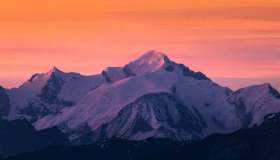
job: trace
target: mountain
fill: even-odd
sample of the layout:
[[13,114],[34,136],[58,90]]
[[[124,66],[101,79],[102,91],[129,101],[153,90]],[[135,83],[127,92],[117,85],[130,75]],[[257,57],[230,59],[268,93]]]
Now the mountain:
[[0,120],[0,155],[3,156],[10,156],[21,153],[34,151],[42,149],[47,146],[52,145],[58,145],[60,146],[69,144],[67,137],[66,137],[56,128],[50,128],[45,130],[37,131],[34,128],[30,123],[24,120],[18,120],[10,122],[6,120]]
[[36,74],[19,88],[7,90],[11,105],[8,119],[12,120],[20,118],[25,118],[35,126],[37,130],[58,127],[64,133],[68,135],[72,143],[83,144],[114,137],[132,140],[144,140],[148,138],[169,138],[179,140],[193,140],[201,139],[215,133],[229,133],[242,128],[246,128],[262,124],[264,117],[268,114],[280,112],[280,97],[278,91],[268,84],[259,85],[241,89],[235,92],[228,88],[220,86],[200,72],[195,72],[184,65],[174,62],[161,52],[150,51],[137,59],[121,67],[109,67],[97,75],[89,76],[84,76],[77,73],[65,73],[56,68],[46,73]]
[[199,72],[195,72],[189,69],[189,68],[182,64],[178,64],[172,61],[164,54],[160,52],[154,51],[149,51],[134,61],[131,62],[123,67],[110,67],[103,71],[103,74],[107,75],[109,81],[113,82],[119,80],[129,77],[143,75],[154,72],[159,71],[164,71],[175,72],[184,76],[192,77],[196,79],[203,80],[208,80],[210,79],[203,74],[203,73]]
[[172,159],[181,160],[187,159],[204,160],[246,160],[250,159],[257,160],[276,160],[280,158],[280,113],[266,115],[264,122],[260,126],[248,129],[242,129],[230,134],[215,134],[208,137],[203,140],[190,142],[184,141],[177,141],[166,139],[148,139],[144,141],[129,141],[121,139],[112,139],[88,145],[77,146],[53,147],[49,147],[40,151],[22,154],[17,156],[8,158],[7,160],[19,160],[40,159],[44,160],[59,159],[63,159],[72,160],[76,159],[91,160],[89,159],[104,160],[118,159],[127,160],[152,160],[156,159],[167,160],[174,160]]
[[[235,118],[235,106],[226,101],[232,90],[219,86],[201,73],[192,71],[180,64],[177,64],[168,59],[164,54],[155,52],[148,52],[136,60],[124,66],[131,74],[123,79],[119,77],[110,78],[110,75],[121,75],[119,74],[107,74],[109,79],[120,79],[117,81],[104,84],[89,92],[86,96],[82,98],[80,103],[73,107],[64,109],[61,114],[47,116],[34,123],[37,129],[41,129],[55,126],[59,126],[65,133],[71,133],[70,139],[74,140],[83,137],[83,133],[94,135],[93,137],[113,137],[122,135],[125,131],[135,127],[139,123],[133,122],[139,119],[133,116],[146,115],[151,115],[141,119],[151,129],[141,132],[131,132],[133,135],[125,135],[130,139],[137,139],[139,140],[151,137],[176,135],[179,139],[183,139],[195,137],[203,137],[215,132],[230,132],[241,126],[240,120]],[[179,124],[183,121],[188,119],[188,115],[194,117],[190,123],[202,125],[196,132],[189,129],[182,129]],[[139,102],[138,107],[133,107],[134,113],[121,115],[127,122],[122,126],[113,124],[118,122],[121,113],[126,111],[128,107],[135,105],[135,101]],[[168,95],[165,101],[166,104],[171,104],[175,107],[169,107],[162,111],[164,113],[156,113],[158,108],[157,104],[161,104],[162,99],[162,95]],[[147,113],[140,110],[151,100],[156,102],[147,108]],[[180,115],[181,107],[187,115]],[[103,126],[115,126],[118,128],[110,129]],[[147,101],[144,95],[154,97]],[[107,133],[100,135],[100,130]]]
[[5,89],[0,86],[0,117],[3,117],[8,116],[10,107],[10,101]]
[[177,138],[194,139],[201,136],[201,133],[204,127],[206,127],[206,122],[200,116],[196,115],[178,100],[174,95],[166,93],[155,93],[153,94],[145,95],[141,97],[134,102],[126,106],[120,111],[116,117],[109,122],[100,126],[93,134],[91,137],[94,137],[95,140],[102,139],[109,139],[115,137],[119,137],[125,139],[129,139],[142,140],[150,137],[151,136],[160,138],[163,137],[173,139]]
[[239,110],[238,112],[238,116],[242,119],[245,128],[246,127],[251,127],[260,125],[262,123],[265,116],[272,113],[276,113],[280,112],[280,93],[269,84],[263,84],[261,85],[256,85],[241,89],[237,90],[231,98],[231,103],[235,105]]
[[14,120],[23,117],[33,122],[47,115],[54,115],[60,113],[63,108],[71,107],[75,105],[81,98],[87,94],[87,92],[94,89],[101,84],[106,82],[103,76],[99,75],[95,76],[84,76],[77,73],[65,73],[55,67],[46,73],[38,74],[33,75],[28,81],[24,83],[21,87],[12,89],[7,91],[9,96],[11,100],[11,107],[9,115],[9,119]]

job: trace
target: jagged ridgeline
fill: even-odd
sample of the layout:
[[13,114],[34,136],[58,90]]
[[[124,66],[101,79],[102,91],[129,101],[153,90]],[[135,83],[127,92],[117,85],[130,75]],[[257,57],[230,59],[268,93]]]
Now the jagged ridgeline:
[[214,133],[228,133],[236,131],[242,128],[249,128],[260,125],[267,114],[280,112],[280,94],[269,84],[265,84],[252,86],[235,91],[217,84],[201,72],[195,72],[185,65],[174,62],[161,52],[150,51],[137,59],[121,67],[109,67],[96,75],[85,76],[78,73],[66,73],[55,67],[48,72],[36,74],[18,88],[0,90],[0,115],[9,121],[23,119],[33,124],[37,131],[54,127],[58,127],[69,139],[74,144],[87,144],[101,140],[115,138],[140,141],[150,138],[167,138],[182,141],[200,140]]

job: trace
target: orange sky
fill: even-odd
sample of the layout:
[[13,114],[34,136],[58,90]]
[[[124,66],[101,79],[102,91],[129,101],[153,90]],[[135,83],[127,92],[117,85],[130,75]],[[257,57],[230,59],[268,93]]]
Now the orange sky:
[[[97,73],[108,66],[116,66],[124,64],[149,50],[157,50],[167,53],[170,58],[180,63],[184,63],[192,68],[203,72],[213,78],[220,77],[238,79],[263,79],[280,79],[280,40],[280,0],[214,0],[210,1],[200,0],[152,0],[143,0],[139,1],[133,0],[55,0],[42,1],[38,0],[12,0],[6,1],[2,0],[0,7],[0,83],[7,87],[17,86],[36,72],[46,72],[52,65],[67,71],[74,71],[89,74]],[[220,81],[225,85],[233,83],[226,81]]]

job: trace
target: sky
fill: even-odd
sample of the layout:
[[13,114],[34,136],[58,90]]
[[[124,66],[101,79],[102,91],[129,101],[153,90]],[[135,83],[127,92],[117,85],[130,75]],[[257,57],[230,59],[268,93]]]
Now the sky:
[[201,71],[220,84],[236,89],[250,84],[269,82],[280,89],[280,0],[213,0],[209,1],[201,0],[121,0],[50,0],[46,1],[30,0],[10,0],[1,2],[0,9],[0,84],[8,88],[18,86],[35,73],[47,72],[53,65],[66,72],[73,71],[82,73],[87,75],[99,73],[108,66],[121,66],[150,50],[155,50],[163,52],[171,59],[179,63],[183,63],[196,71]]

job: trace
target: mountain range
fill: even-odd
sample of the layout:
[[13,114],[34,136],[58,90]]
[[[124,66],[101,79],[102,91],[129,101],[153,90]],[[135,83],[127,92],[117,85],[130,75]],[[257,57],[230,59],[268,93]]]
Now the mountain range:
[[231,133],[238,130],[260,126],[267,115],[280,112],[280,93],[269,84],[254,85],[234,91],[229,88],[221,86],[202,73],[193,71],[188,67],[170,60],[165,54],[155,51],[149,51],[137,59],[121,67],[108,67],[98,75],[85,76],[78,73],[66,73],[55,67],[46,73],[35,74],[18,88],[6,89],[0,87],[0,115],[3,119],[11,121],[24,119],[33,125],[37,131],[56,127],[69,138],[72,144],[88,144],[105,139],[118,138],[128,140],[139,141],[151,138],[166,138],[178,141],[188,141],[199,140],[216,133]]

